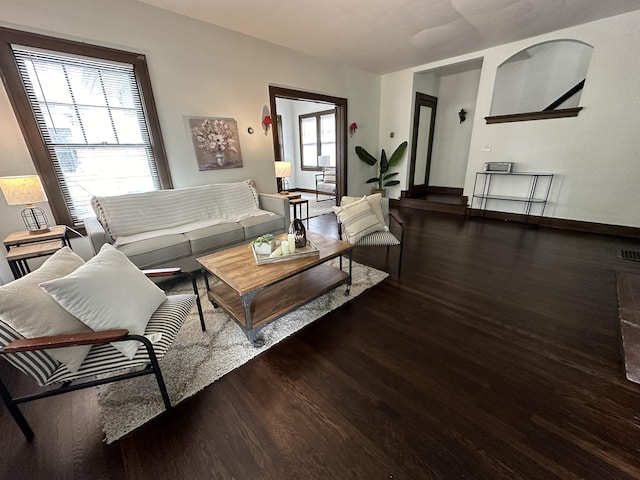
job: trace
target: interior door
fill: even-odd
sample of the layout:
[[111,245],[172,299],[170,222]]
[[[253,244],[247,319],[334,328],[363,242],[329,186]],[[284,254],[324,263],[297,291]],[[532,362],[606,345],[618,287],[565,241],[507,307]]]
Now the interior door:
[[416,197],[426,195],[428,188],[429,177],[433,144],[433,140],[437,106],[437,98],[432,96],[420,93],[416,93],[413,125],[413,129],[409,183],[407,194],[408,197]]

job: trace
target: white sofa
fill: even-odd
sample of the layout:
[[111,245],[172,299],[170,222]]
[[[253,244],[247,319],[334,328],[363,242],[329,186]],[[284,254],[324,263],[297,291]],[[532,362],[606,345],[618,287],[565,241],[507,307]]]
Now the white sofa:
[[140,268],[154,268],[170,266],[180,267],[186,271],[194,271],[200,267],[195,259],[213,252],[252,240],[261,235],[269,233],[281,233],[287,230],[290,221],[289,200],[285,198],[258,193],[249,180],[235,183],[218,184],[107,197],[92,197],[90,202],[97,217],[83,221],[95,255],[104,243],[112,244]]

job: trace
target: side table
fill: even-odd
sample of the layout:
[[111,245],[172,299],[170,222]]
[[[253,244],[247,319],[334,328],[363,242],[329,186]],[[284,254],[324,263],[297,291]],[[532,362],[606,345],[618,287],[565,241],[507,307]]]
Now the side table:
[[10,234],[4,239],[3,243],[7,251],[6,258],[13,274],[16,279],[30,272],[30,270],[27,260],[38,257],[50,255],[61,249],[64,245],[71,247],[69,240],[67,227],[63,225],[52,226],[49,232],[37,234],[31,234],[27,231],[14,232]]
[[309,205],[307,199],[298,198],[296,199],[290,199],[289,202],[293,207],[294,219],[298,218],[298,214],[297,210],[299,209],[299,215],[301,222],[303,219],[302,210],[302,206],[306,204],[306,214],[307,228],[309,228]]

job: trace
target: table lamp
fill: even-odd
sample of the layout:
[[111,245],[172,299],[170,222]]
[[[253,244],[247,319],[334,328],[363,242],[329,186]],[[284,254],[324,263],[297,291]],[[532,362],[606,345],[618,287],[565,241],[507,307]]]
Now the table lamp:
[[278,180],[278,192],[287,193],[284,187],[286,183],[285,177],[291,176],[291,162],[285,161],[275,161],[275,173]]
[[34,206],[35,203],[46,202],[47,198],[43,189],[40,179],[37,175],[30,175],[26,176],[20,176],[0,177],[0,187],[8,204],[11,205],[26,205],[26,207],[21,213],[25,225],[30,234],[35,234],[44,233],[50,231],[48,219],[43,209],[38,207]]

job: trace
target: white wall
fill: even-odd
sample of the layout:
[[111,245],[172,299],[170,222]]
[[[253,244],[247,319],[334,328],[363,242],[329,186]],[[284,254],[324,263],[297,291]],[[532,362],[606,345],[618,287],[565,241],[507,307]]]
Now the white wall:
[[[586,78],[593,47],[574,41],[558,40],[537,45],[515,54],[516,61],[508,60],[498,67],[491,110],[491,115],[499,115],[541,111],[581,81]],[[581,96],[581,91],[562,104],[562,108],[577,107]]]
[[[626,226],[640,227],[640,143],[638,139],[640,116],[633,113],[640,100],[638,84],[640,77],[640,12],[633,12],[521,41],[382,76],[381,121],[396,122],[393,128],[401,138],[411,134],[408,119],[412,117],[410,83],[414,73],[478,58],[483,58],[476,109],[473,118],[473,130],[464,187],[465,195],[471,195],[476,171],[481,171],[485,161],[514,161],[518,170],[556,173],[546,214],[553,217]],[[578,117],[487,125],[483,117],[489,115],[496,70],[498,66],[515,53],[527,47],[552,39],[575,39],[594,46],[593,53],[581,103],[584,107]],[[483,145],[491,145],[491,152],[481,152]]]
[[[142,53],[146,55],[171,173],[175,187],[234,181],[246,178],[254,178],[262,192],[276,191],[272,137],[262,134],[261,121],[263,108],[269,104],[268,88],[269,84],[347,98],[350,120],[368,126],[369,133],[359,132],[368,142],[377,140],[377,121],[379,109],[380,76],[321,61],[259,40],[130,0],[61,0],[54,2],[47,0],[0,0],[1,16],[0,25],[24,30]],[[235,118],[238,123],[243,160],[243,169],[199,172],[184,120],[184,116],[215,116]],[[31,173],[35,171],[4,89],[0,87],[0,176]],[[10,207],[0,199],[0,236],[4,237],[10,232],[22,228],[18,207]],[[0,279],[6,281],[11,278],[6,262],[3,257],[0,261]],[[349,175],[358,158],[349,147],[348,163]],[[256,130],[252,136],[246,132],[250,125]],[[358,115],[351,120],[352,112]]]
[[[434,143],[429,182],[429,186],[463,188],[465,181],[474,116],[481,70],[477,69],[450,75],[441,76],[439,81],[437,113],[434,134]],[[462,107],[467,113],[467,120],[461,124],[458,113]]]

